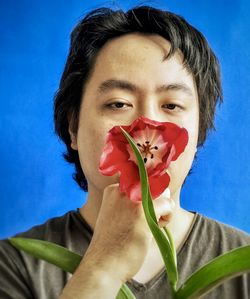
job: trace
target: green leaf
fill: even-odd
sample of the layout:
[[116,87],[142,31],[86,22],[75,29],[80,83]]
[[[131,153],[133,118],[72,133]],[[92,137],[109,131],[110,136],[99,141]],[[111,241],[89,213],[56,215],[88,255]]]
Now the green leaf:
[[53,243],[41,240],[32,239],[28,238],[21,238],[17,237],[15,238],[10,238],[9,240],[11,244],[17,248],[26,252],[38,258],[42,259],[59,267],[65,271],[71,273],[73,273],[79,264],[82,258],[81,256],[63,247]]
[[[80,262],[83,257],[71,251],[66,248],[53,243],[41,240],[26,238],[15,237],[13,238],[9,238],[10,243],[15,247],[28,253],[32,255],[37,258],[44,260],[59,267],[60,268],[65,271],[73,274]],[[135,299],[134,295],[127,286],[126,284],[123,284],[116,298],[119,299]]]
[[131,291],[126,284],[123,284],[119,291],[117,296],[116,299],[136,299],[136,298],[132,292]]
[[240,247],[221,255],[209,262],[189,277],[185,283],[181,286],[173,298],[177,299],[194,299],[206,294],[216,287],[225,282],[225,280],[241,275],[246,272],[250,271],[250,245],[246,246]]
[[169,241],[165,234],[158,225],[157,220],[153,206],[152,200],[149,188],[147,173],[145,167],[141,154],[137,146],[132,138],[124,129],[120,127],[123,133],[127,139],[133,150],[136,156],[138,164],[141,183],[142,191],[142,202],[146,219],[150,229],[157,243],[161,253],[166,269],[167,274],[172,288],[172,292],[175,292],[178,279],[178,275],[176,263],[176,259],[173,253],[173,250]]

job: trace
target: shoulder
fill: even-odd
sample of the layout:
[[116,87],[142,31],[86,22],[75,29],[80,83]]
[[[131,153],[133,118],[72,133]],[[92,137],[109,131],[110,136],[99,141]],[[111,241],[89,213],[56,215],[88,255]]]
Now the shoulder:
[[[196,215],[193,226],[184,244],[178,254],[178,265],[180,277],[179,281],[181,285],[190,275],[213,259],[229,251],[242,246],[250,245],[250,235],[245,232],[226,224],[199,214]],[[250,277],[248,273],[232,279],[224,283],[203,298],[247,298],[248,298],[250,283],[249,285]]]
[[[189,267],[195,269],[216,257],[229,251],[242,246],[250,245],[250,235],[236,228],[230,226],[218,221],[209,218],[200,214],[196,214],[194,222],[192,227],[183,245],[180,249],[178,253],[179,261],[182,266],[186,265],[186,260],[189,259],[190,261]],[[189,272],[189,268],[185,270]]]
[[[4,294],[11,292],[11,298],[40,298],[57,298],[61,290],[69,277],[69,275],[64,273],[61,269],[51,264],[47,263],[13,247],[7,239],[5,240],[0,240],[0,298]],[[31,238],[49,241],[65,247],[76,253],[83,254],[87,247],[92,236],[92,231],[88,225],[77,211],[71,211],[62,216],[49,219],[43,224],[35,226],[24,232],[16,234],[15,237]]]
[[224,252],[237,247],[246,245],[250,245],[250,235],[247,233],[239,229],[223,223],[219,221],[215,220],[199,214],[197,214],[196,225],[196,235],[201,234],[201,240],[206,241],[210,243],[214,246],[217,245],[219,251]]
[[61,216],[51,218],[47,220],[42,224],[31,227],[29,230],[22,232],[16,234],[15,237],[31,238],[49,241],[65,246],[69,238],[73,239],[81,235],[89,238],[93,233],[91,229],[84,219],[80,215],[79,210],[75,211],[70,211]]
[[[68,248],[73,251],[78,253],[82,253],[83,247],[87,247],[92,235],[91,229],[85,221],[86,220],[82,219],[78,211],[70,211],[65,214],[61,216],[51,218],[42,224],[35,226],[24,232],[19,233],[14,236],[15,237],[29,238],[49,241]],[[13,257],[13,261],[16,260],[22,260],[20,259],[27,255],[20,252],[13,247],[7,239],[3,240],[0,240],[0,255],[1,259],[7,254],[10,258]],[[81,246],[78,245],[81,243]]]
[[67,222],[69,221],[72,216],[74,212],[71,211],[61,216],[50,218],[45,221],[45,222],[38,225],[36,225],[32,227],[28,230],[24,232],[19,233],[15,236],[23,236],[27,237],[35,235],[42,238],[48,231],[52,231],[56,233],[56,232],[60,231],[67,226]]

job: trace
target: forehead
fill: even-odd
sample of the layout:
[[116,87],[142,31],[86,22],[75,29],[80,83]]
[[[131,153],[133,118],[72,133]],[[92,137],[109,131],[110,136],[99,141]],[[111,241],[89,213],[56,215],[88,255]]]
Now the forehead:
[[183,64],[183,56],[181,52],[177,50],[170,58],[166,59],[171,47],[170,43],[162,37],[158,35],[147,35],[139,33],[130,33],[108,41],[98,53],[92,74],[92,80],[88,83],[99,84],[102,80],[112,79],[129,80],[137,85],[148,89],[153,88],[157,85],[167,84],[184,83],[189,85],[193,85],[192,88],[195,89],[193,78]]
[[139,56],[144,55],[148,55],[154,51],[159,53],[158,54],[161,58],[161,62],[164,58],[169,52],[171,46],[169,42],[161,36],[153,34],[131,33],[113,39],[107,42],[104,46],[101,51],[102,56],[110,54],[114,54],[116,58],[123,58],[121,59],[128,58],[132,52],[134,58],[138,56],[139,52],[141,52]]

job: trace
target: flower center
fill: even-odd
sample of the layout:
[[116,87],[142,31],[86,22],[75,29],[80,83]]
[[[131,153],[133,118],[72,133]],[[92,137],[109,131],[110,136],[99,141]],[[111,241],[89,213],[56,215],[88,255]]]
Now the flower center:
[[151,145],[149,141],[145,141],[143,144],[137,143],[137,145],[139,148],[144,158],[143,159],[145,164],[147,163],[148,159],[153,159],[154,157],[154,153],[151,151],[156,150],[158,150],[158,146],[155,146]]

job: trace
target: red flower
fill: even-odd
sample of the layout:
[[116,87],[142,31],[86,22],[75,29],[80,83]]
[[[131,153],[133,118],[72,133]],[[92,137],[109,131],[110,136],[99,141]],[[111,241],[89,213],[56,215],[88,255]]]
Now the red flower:
[[[188,141],[188,134],[187,130],[169,122],[160,122],[151,120],[144,117],[140,117],[128,126],[120,126],[129,133],[136,143],[141,152],[147,171],[152,198],[154,199],[160,196],[169,185],[170,178],[166,171],[171,161],[175,161],[184,150]],[[141,187],[138,167],[136,158],[131,147],[122,132],[119,126],[114,126],[108,133],[105,146],[100,160],[99,171],[104,175],[111,176],[118,172],[120,175],[120,188],[121,192],[125,192],[128,197],[134,201],[141,201]]]

